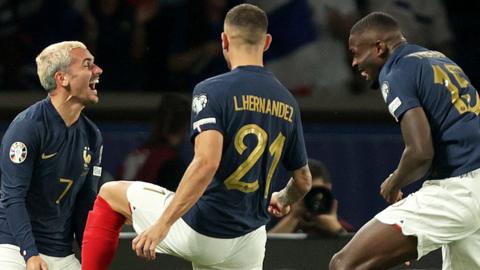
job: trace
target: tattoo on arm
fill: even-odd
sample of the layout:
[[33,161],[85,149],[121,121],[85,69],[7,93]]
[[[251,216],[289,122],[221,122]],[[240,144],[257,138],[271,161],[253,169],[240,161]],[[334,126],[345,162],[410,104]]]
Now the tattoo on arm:
[[299,190],[297,186],[294,184],[294,180],[295,179],[291,178],[284,189],[283,189],[279,192],[279,196],[278,198],[280,203],[284,205],[290,205],[294,203],[299,200],[305,195],[303,191]]

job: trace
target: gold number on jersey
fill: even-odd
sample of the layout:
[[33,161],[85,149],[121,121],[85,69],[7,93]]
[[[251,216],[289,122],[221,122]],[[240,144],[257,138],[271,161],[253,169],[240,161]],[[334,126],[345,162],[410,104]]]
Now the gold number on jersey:
[[257,144],[253,150],[247,158],[224,182],[228,190],[229,189],[236,189],[247,193],[256,191],[258,188],[258,179],[250,183],[240,181],[245,175],[255,164],[264,152],[267,143],[268,135],[262,128],[257,125],[253,124],[249,124],[242,127],[237,133],[234,139],[234,144],[237,151],[240,155],[244,152],[247,148],[243,141],[246,136],[251,134],[257,137]]
[[[268,137],[268,133],[256,124],[249,124],[242,127],[235,136],[234,141],[235,148],[241,156],[248,147],[244,144],[244,140],[247,135],[254,135],[257,140],[257,144],[244,162],[240,164],[238,168],[224,181],[224,183],[228,189],[235,189],[247,193],[254,192],[259,188],[258,179],[252,182],[245,182],[241,180],[256,163],[264,153],[266,148]],[[273,174],[278,164],[282,151],[285,140],[285,137],[280,133],[269,148],[269,152],[273,156],[273,160],[268,172],[266,181],[265,198],[268,196],[268,192]]]
[[64,190],[60,195],[56,201],[56,204],[59,204],[61,200],[66,194],[70,189],[73,183],[73,180],[69,179],[61,178],[59,180],[60,183],[65,183],[66,185],[66,186]]
[[447,72],[451,74],[455,79],[457,85],[461,88],[466,88],[469,84],[468,80],[462,76],[463,72],[461,68],[456,65],[452,64],[444,64],[446,71],[438,65],[432,65],[434,76],[434,83],[443,85],[447,88],[451,95],[451,101],[459,113],[462,114],[468,112],[472,112],[479,116],[480,110],[480,105],[478,92],[475,92],[476,97],[473,106],[471,105],[472,99],[471,95],[467,93],[461,96],[460,95],[459,89],[452,81],[448,75]]
[[270,187],[270,183],[273,176],[273,174],[277,167],[281,156],[283,147],[285,142],[285,136],[283,136],[280,132],[274,141],[270,146],[269,149],[270,154],[273,156],[273,160],[267,175],[266,185],[264,195],[265,200],[268,196],[269,191]]

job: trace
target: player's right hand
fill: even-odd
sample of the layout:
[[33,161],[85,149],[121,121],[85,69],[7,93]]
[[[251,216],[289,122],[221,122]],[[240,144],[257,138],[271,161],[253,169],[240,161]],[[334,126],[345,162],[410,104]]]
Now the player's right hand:
[[132,250],[136,252],[137,256],[142,257],[148,260],[154,260],[156,256],[156,248],[159,243],[166,237],[170,228],[162,223],[157,221],[149,227],[144,231],[135,237],[132,241]]
[[387,177],[381,185],[380,189],[380,193],[383,198],[388,202],[391,204],[395,203],[403,198],[403,193],[400,189],[396,188],[394,188],[393,181],[393,180],[395,176],[393,173]]
[[48,266],[46,262],[38,255],[37,256],[33,256],[28,259],[26,265],[26,270],[48,270]]
[[279,194],[279,192],[274,192],[272,195],[269,206],[268,207],[268,212],[272,215],[278,218],[286,215],[290,212],[291,206],[289,205],[283,205],[278,198]]

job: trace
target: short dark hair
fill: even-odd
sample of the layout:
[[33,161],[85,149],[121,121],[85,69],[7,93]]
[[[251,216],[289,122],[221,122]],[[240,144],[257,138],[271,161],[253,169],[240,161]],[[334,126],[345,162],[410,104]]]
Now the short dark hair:
[[369,30],[374,30],[386,32],[393,31],[400,31],[400,27],[396,19],[390,15],[384,12],[372,12],[361,19],[355,23],[351,29],[350,34],[366,32],[365,31]]
[[319,178],[323,178],[324,182],[329,184],[331,183],[330,174],[326,166],[321,161],[314,159],[308,159],[308,164],[312,177],[312,179]]
[[226,25],[239,29],[241,33],[237,37],[241,38],[245,42],[249,44],[256,44],[262,39],[263,35],[267,33],[268,23],[268,19],[265,11],[254,5],[248,4],[240,4],[230,9],[226,15],[225,22]]

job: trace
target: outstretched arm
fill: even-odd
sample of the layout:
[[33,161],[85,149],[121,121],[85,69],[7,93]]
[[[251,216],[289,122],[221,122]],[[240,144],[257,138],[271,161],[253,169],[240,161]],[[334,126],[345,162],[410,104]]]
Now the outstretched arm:
[[192,161],[187,168],[173,199],[158,222],[170,226],[179,218],[185,214],[198,200],[204,192],[211,181],[220,163],[222,153],[223,141],[223,135],[219,132],[215,130],[209,130],[199,134],[195,139],[195,153]]
[[223,145],[223,136],[219,131],[213,130],[208,130],[198,134],[195,138],[195,153],[192,161],[187,168],[182,178],[174,197],[171,202],[157,222],[134,239],[132,243],[132,248],[136,251],[137,255],[149,259],[155,259],[155,249],[159,242],[164,239],[173,223],[186,213],[198,200],[202,195],[213,178],[220,163]]
[[434,155],[434,151],[430,126],[424,111],[422,107],[416,107],[406,112],[403,116],[400,122],[402,134],[404,140],[405,146],[401,159],[397,168],[381,185],[381,194],[388,202],[393,203],[401,199],[402,194],[400,189],[411,183],[420,179],[427,173],[431,165]]

